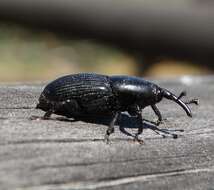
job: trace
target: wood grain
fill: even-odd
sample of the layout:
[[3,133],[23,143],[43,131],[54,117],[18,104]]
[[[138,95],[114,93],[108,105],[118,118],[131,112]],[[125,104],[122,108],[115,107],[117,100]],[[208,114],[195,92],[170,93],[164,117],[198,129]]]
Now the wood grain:
[[[12,85],[0,84],[0,91],[0,189],[4,190],[27,189],[55,190],[76,189],[113,189],[117,190],[122,189],[177,189],[214,189],[214,127],[213,129],[214,119],[213,115],[214,109],[214,98],[213,77],[190,77],[167,81],[154,81],[160,85],[178,94],[181,90],[186,89],[189,97],[196,97],[200,99],[200,106],[191,106],[193,113],[193,118],[188,118],[182,110],[172,102],[165,100],[158,105],[163,115],[167,120],[165,124],[160,126],[161,128],[174,129],[184,129],[184,132],[176,132],[180,135],[178,139],[169,138],[162,138],[149,129],[151,125],[145,124],[143,125],[145,129],[140,137],[144,139],[145,143],[141,145],[132,141],[132,137],[127,135],[129,133],[134,134],[137,130],[134,119],[124,115],[116,127],[116,131],[111,137],[111,144],[107,145],[103,141],[104,134],[107,127],[105,122],[96,121],[92,123],[82,121],[62,120],[62,117],[53,115],[51,120],[29,120],[30,116],[42,116],[44,112],[34,109],[43,86],[39,84],[16,84]],[[150,108],[146,108],[143,112],[143,116],[148,119],[155,120],[155,116]]]

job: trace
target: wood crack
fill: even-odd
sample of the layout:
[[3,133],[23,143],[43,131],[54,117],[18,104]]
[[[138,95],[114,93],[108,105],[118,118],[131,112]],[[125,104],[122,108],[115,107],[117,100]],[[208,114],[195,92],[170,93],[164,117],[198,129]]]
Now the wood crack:
[[22,107],[0,107],[0,110],[14,110],[12,109],[17,110],[22,110],[25,109],[23,110],[27,109],[25,110],[31,109],[35,109],[35,107],[31,107],[25,106],[27,107],[24,106]]
[[182,169],[174,170],[163,172],[159,172],[155,173],[147,174],[132,176],[128,176],[120,178],[110,178],[97,181],[87,181],[81,182],[83,181],[75,182],[70,182],[56,181],[53,183],[48,184],[48,183],[44,184],[40,186],[33,186],[18,188],[17,190],[25,189],[26,190],[32,190],[37,189],[44,190],[53,188],[54,189],[66,190],[68,189],[77,190],[75,189],[81,190],[85,190],[96,189],[101,188],[118,186],[132,183],[148,181],[157,180],[157,178],[170,177],[181,175],[184,175],[202,173],[206,172],[210,173],[214,173],[214,166],[207,168],[199,168],[195,169],[191,168]]
[[196,154],[191,154],[191,156],[187,155],[183,155],[165,156],[160,158],[156,157],[152,157],[146,158],[147,159],[141,157],[141,158],[128,159],[124,160],[115,160],[107,161],[91,162],[83,163],[85,162],[79,163],[69,163],[63,164],[41,165],[36,167],[30,168],[33,170],[53,169],[67,168],[70,167],[83,167],[88,166],[109,164],[126,163],[135,162],[142,163],[142,164],[147,162],[151,162],[151,160],[157,160],[155,161],[166,159],[170,159],[170,160],[174,159],[185,158],[195,157],[202,156],[202,153],[194,153]]

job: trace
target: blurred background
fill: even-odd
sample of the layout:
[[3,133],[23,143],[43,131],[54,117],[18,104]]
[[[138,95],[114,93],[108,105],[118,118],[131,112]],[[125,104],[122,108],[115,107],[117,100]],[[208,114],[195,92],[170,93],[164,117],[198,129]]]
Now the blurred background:
[[116,74],[133,75],[146,77],[165,78],[177,77],[183,75],[209,75],[214,73],[213,59],[214,57],[214,1],[207,1],[191,0],[181,1],[170,1],[166,0],[158,1],[141,1],[137,0],[129,1],[105,1],[91,0],[87,1],[79,0],[64,0],[60,1],[54,0],[6,0],[0,1],[0,82],[44,81],[51,80],[59,76],[67,74],[83,72],[93,72],[105,74]]

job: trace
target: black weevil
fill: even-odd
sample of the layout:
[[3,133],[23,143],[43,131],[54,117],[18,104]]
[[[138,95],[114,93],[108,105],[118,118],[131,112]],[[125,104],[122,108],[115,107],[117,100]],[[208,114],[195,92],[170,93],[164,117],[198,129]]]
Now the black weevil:
[[[189,117],[192,117],[191,111],[187,104],[198,104],[198,100],[194,99],[187,102],[182,101],[181,98],[187,94],[182,91],[178,97],[169,91],[160,87],[153,83],[138,77],[124,76],[111,76],[89,73],[82,73],[80,74],[76,74],[64,76],[55,80],[46,86],[44,90],[40,95],[39,102],[36,108],[41,109],[46,112],[43,118],[48,119],[52,113],[68,117],[69,118],[76,118],[84,116],[94,115],[98,117],[102,115],[111,115],[112,119],[105,135],[105,139],[108,143],[110,134],[114,133],[114,125],[120,113],[127,111],[130,115],[138,118],[141,122],[143,121],[142,114],[142,109],[150,105],[158,119],[155,125],[159,125],[163,120],[160,112],[156,105],[156,103],[160,102],[163,97],[172,100],[181,106]],[[138,136],[142,131],[142,126],[139,124],[138,132],[135,136],[135,140],[139,140]]]

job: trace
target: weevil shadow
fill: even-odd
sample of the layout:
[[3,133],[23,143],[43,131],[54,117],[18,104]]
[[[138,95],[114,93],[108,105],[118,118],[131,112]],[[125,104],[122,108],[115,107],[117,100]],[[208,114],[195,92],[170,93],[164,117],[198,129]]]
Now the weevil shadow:
[[[80,121],[88,123],[96,124],[100,125],[109,126],[110,122],[111,122],[112,118],[111,116],[99,116],[99,117],[92,115],[88,116],[84,116],[72,118],[67,118],[62,116],[52,117],[48,118],[48,120],[58,121],[69,122],[75,122]],[[119,126],[120,131],[125,134],[129,136],[133,136],[134,138],[134,135],[128,132],[127,129],[135,128],[137,129],[139,125],[139,123],[135,117],[132,117],[126,114],[122,113],[114,125]],[[30,120],[43,119],[43,117],[35,116],[32,116],[29,118]],[[149,125],[143,123],[143,128],[149,128]]]
[[[110,122],[111,122],[112,118],[111,116],[105,116],[99,117],[92,115],[90,116],[77,117],[74,119],[75,118],[57,117],[52,117],[48,119],[51,120],[67,122],[75,122],[80,121],[88,123],[96,124],[100,125],[109,126]],[[132,133],[128,132],[128,129],[136,129],[136,131],[139,127],[139,122],[136,117],[129,116],[128,114],[124,113],[122,113],[118,119],[115,125],[118,126],[119,126],[119,130],[123,133],[128,136],[135,137],[135,134],[130,134]],[[177,134],[172,133],[174,132],[178,132],[176,131],[183,132],[183,130],[177,129],[166,129],[160,128],[151,121],[150,121],[147,120],[142,123],[142,133],[144,129],[149,129],[153,131],[157,134],[165,138],[165,137],[170,136],[174,138],[177,138]],[[31,120],[40,119],[43,117],[31,116],[33,117],[30,117]]]
[[[135,137],[135,133],[136,133],[139,127],[139,121],[136,117],[132,117],[126,114],[123,114],[118,122],[119,127],[120,131],[128,136]],[[141,132],[142,134],[144,129],[145,130],[147,130],[148,129],[153,131],[157,134],[165,138],[166,136],[165,137],[164,133],[167,134],[171,135],[171,134],[170,130],[166,129],[162,129],[158,127],[158,126],[153,123],[155,122],[150,121],[146,120],[148,121],[143,121],[142,125],[141,126],[143,130]],[[128,132],[128,129],[136,129],[134,133],[132,133]],[[164,134],[161,134],[162,133]]]
[[[139,126],[139,123],[137,119],[137,118],[129,116],[129,115],[122,113],[119,117],[115,124],[115,126],[119,126],[119,129],[120,131],[128,136],[130,136],[134,137],[134,135],[127,131],[129,130],[126,129],[132,129],[136,128],[136,130]],[[112,118],[111,116],[99,117],[93,116],[89,116],[91,117],[86,117],[76,118],[76,121],[81,121],[89,123],[97,124],[107,126],[109,126],[110,122],[111,122]],[[143,128],[148,128],[148,125],[143,123]]]
[[[131,133],[127,130],[132,129],[136,129],[136,131],[139,127],[139,120],[135,117],[129,116],[128,114],[124,113],[122,113],[118,119],[115,125],[118,126],[119,126],[119,130],[124,134],[128,136],[135,137],[135,133]],[[72,122],[81,121],[89,123],[98,124],[102,125],[109,126],[110,123],[113,117],[109,116],[98,117],[94,116],[86,116],[77,118],[74,119],[70,119],[62,117],[58,117],[54,119],[66,122]],[[184,131],[182,130],[168,129],[164,129],[160,128],[153,123],[155,122],[149,121],[144,121],[141,126],[143,130],[142,131],[146,129],[149,129],[153,131],[164,138],[168,136],[170,136],[174,138],[177,138],[177,134],[172,133],[177,131],[182,132]]]
[[[136,129],[136,131],[139,127],[139,120],[135,117],[129,116],[128,114],[124,113],[122,113],[118,119],[116,123],[117,126],[119,126],[119,130],[123,133],[128,136],[135,137],[135,133],[133,134],[128,131],[128,129]],[[179,136],[173,132],[182,132],[185,130],[179,129],[173,129],[159,128],[155,123],[151,121],[145,120],[142,124],[142,129],[143,129],[141,133],[142,133],[144,129],[149,129],[151,130],[160,136],[164,138],[169,137],[176,138]],[[74,120],[72,120],[72,122],[79,121],[77,120],[90,123],[99,124],[107,126],[109,126],[110,123],[112,119],[113,118],[109,116],[103,117],[89,116],[91,117],[85,117],[77,118]]]

